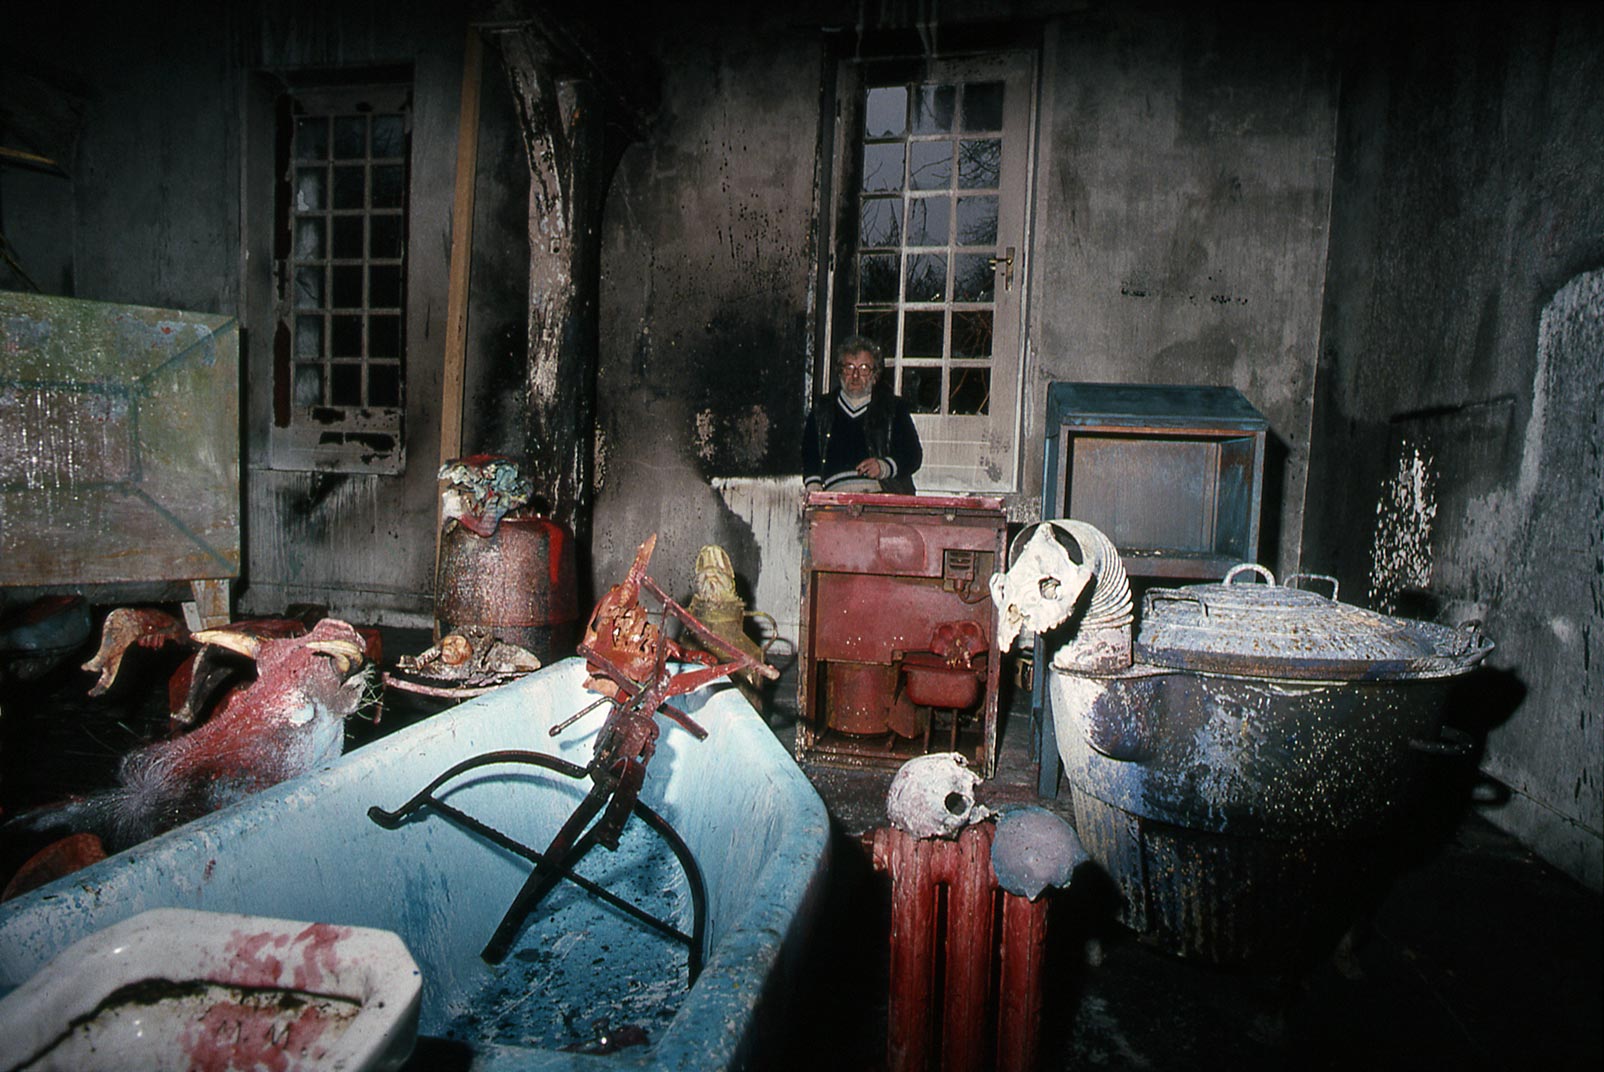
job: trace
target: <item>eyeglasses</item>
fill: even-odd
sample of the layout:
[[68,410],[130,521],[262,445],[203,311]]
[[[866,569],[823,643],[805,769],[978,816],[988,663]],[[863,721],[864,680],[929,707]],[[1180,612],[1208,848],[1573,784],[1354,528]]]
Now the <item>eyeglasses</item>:
[[870,374],[874,372],[874,364],[844,364],[840,366],[840,371],[842,375],[853,374]]

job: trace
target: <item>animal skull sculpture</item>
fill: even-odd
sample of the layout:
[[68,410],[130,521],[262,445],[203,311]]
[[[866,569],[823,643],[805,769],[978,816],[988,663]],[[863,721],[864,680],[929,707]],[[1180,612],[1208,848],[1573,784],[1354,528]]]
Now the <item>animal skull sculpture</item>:
[[1068,619],[1093,575],[1091,565],[1072,557],[1053,521],[1038,526],[1026,541],[1015,562],[1005,573],[992,575],[989,583],[992,599],[999,612],[997,641],[998,651],[1007,651],[1026,628],[1033,634],[1044,633]]
[[894,827],[917,838],[952,837],[970,824],[991,816],[991,811],[975,800],[975,787],[982,778],[968,767],[964,756],[958,753],[933,753],[909,760],[896,772],[887,796],[887,816]]

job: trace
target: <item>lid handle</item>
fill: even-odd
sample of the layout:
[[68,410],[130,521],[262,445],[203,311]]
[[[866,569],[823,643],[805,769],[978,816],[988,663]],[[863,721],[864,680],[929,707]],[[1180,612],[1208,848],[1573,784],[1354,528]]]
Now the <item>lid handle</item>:
[[1202,598],[1184,589],[1170,589],[1152,589],[1144,596],[1144,618],[1152,618],[1151,612],[1155,605],[1162,602],[1192,603],[1198,606],[1202,618],[1208,618],[1208,605]]
[[1251,571],[1257,573],[1267,585],[1274,586],[1276,582],[1274,575],[1269,569],[1255,563],[1243,562],[1231,568],[1224,577],[1223,583],[1229,585],[1233,583],[1235,578],[1245,572]]
[[1285,580],[1286,586],[1296,588],[1301,587],[1297,582],[1302,581],[1315,581],[1329,583],[1331,590],[1327,598],[1333,602],[1338,602],[1339,583],[1335,577],[1328,575],[1298,572],[1288,576]]

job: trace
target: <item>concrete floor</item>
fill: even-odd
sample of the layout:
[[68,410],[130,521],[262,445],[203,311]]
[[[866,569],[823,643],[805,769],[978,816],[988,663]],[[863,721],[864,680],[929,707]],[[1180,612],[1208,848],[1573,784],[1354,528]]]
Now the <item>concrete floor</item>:
[[[1466,779],[1442,779],[1410,814],[1408,844],[1346,955],[1321,955],[1299,970],[1270,974],[1230,971],[1171,955],[1114,923],[1106,887],[1094,868],[1082,868],[1069,888],[1052,895],[1041,1053],[1043,1069],[1506,1067],[1591,1070],[1604,1066],[1604,901],[1543,863],[1489,824]],[[762,1068],[870,1070],[884,1067],[888,893],[884,878],[872,871],[860,835],[880,822],[888,774],[809,769],[836,822],[832,875],[818,926],[804,953],[801,984],[787,1002],[788,1040],[762,1059]],[[0,807],[9,810],[105,783],[122,751],[161,731],[160,660],[152,660],[145,688],[89,703],[83,697],[89,678],[69,666],[41,683],[8,686],[0,728]],[[1034,801],[1035,766],[1027,750],[1028,718],[1016,701],[1003,727],[998,777],[982,791],[989,803]],[[396,698],[379,727],[354,723],[348,748],[433,713],[440,703]],[[794,684],[786,677],[772,694],[766,717],[782,741],[794,735]],[[420,650],[427,635],[385,634],[387,659]]]
[[[1257,972],[1227,969],[1174,955],[1114,922],[1112,890],[1094,863],[1078,870],[1070,887],[1052,894],[1041,1053],[1043,1069],[1604,1068],[1604,899],[1531,855],[1483,814],[1497,796],[1471,772],[1440,771],[1405,816],[1396,855],[1383,870],[1372,909],[1361,912],[1346,941],[1316,947],[1297,967]],[[859,835],[881,822],[888,775],[805,765],[836,821],[835,882],[818,942],[805,1022],[789,1067],[883,1069],[888,891],[885,878],[872,872]],[[1044,805],[1074,821],[1066,789],[1056,801],[1036,797],[1027,696],[1014,699],[1002,728],[997,777],[980,791],[983,803]],[[795,709],[783,679],[769,718],[782,740],[792,737]]]

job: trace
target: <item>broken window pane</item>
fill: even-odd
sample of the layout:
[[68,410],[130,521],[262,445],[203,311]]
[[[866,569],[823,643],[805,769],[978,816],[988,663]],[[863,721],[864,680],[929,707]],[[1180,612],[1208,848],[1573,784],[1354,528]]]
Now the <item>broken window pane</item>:
[[865,137],[870,138],[901,136],[906,130],[907,90],[902,86],[869,88],[865,102]]

